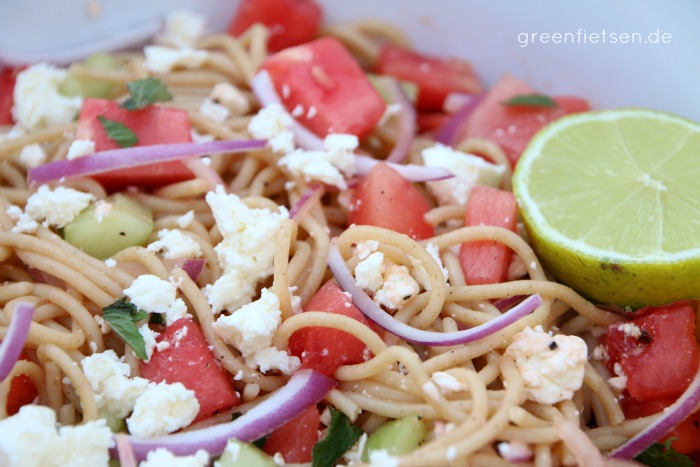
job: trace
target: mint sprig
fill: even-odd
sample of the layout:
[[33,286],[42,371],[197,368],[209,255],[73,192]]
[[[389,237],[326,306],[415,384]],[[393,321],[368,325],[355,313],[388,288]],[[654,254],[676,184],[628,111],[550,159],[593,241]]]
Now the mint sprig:
[[139,309],[133,304],[126,301],[126,297],[122,297],[107,307],[103,308],[103,318],[120,338],[130,345],[137,357],[143,360],[148,359],[143,336],[139,332],[135,322],[148,318],[148,314],[144,311]]
[[138,137],[133,131],[121,122],[110,120],[99,114],[98,120],[103,127],[109,139],[113,141],[122,148],[126,148],[131,147],[138,143]]
[[131,111],[141,109],[157,102],[166,102],[172,99],[172,96],[164,83],[156,78],[150,77],[127,83],[127,87],[131,96],[121,104],[121,107]]

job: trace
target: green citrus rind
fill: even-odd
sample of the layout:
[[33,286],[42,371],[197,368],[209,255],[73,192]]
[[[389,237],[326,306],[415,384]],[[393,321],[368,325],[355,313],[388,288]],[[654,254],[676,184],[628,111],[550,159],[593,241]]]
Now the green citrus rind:
[[[577,125],[597,122],[614,121],[618,118],[625,118],[625,126],[638,117],[647,125],[656,119],[662,132],[665,124],[675,128],[680,125],[692,135],[693,152],[684,152],[679,157],[687,158],[688,167],[700,166],[700,152],[694,152],[700,145],[700,125],[672,114],[645,109],[631,108],[589,112],[567,116],[544,127],[531,141],[518,162],[513,178],[513,188],[528,235],[530,243],[545,267],[560,281],[594,302],[636,308],[648,305],[659,305],[682,299],[700,297],[700,230],[679,251],[655,251],[630,253],[588,244],[583,240],[564,233],[551,225],[559,215],[555,213],[544,214],[530,191],[530,179],[545,146],[564,134],[563,141],[575,134]],[[570,186],[585,185],[586,171],[565,171],[572,180],[558,179],[552,186],[552,197],[571,195]],[[596,216],[590,204],[582,207],[577,216]],[[581,151],[564,151],[560,156],[582,158]],[[605,187],[598,184],[599,196],[606,197]],[[564,187],[561,193],[556,191],[557,186]],[[700,214],[693,221],[700,221]],[[579,160],[575,164],[587,163]],[[639,229],[649,227],[643,224]]]

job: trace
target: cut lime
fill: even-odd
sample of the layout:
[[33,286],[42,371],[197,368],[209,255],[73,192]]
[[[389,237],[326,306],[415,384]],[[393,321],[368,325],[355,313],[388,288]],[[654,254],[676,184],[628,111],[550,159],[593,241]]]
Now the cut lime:
[[629,108],[575,114],[556,120],[544,128],[533,138],[517,164],[513,180],[514,191],[532,245],[546,267],[561,281],[596,302],[634,307],[661,304],[685,298],[700,297],[700,124],[667,113],[637,108]]

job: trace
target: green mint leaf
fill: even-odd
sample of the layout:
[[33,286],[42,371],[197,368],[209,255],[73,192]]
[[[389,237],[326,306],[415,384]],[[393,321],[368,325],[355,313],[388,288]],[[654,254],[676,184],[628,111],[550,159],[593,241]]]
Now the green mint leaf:
[[331,422],[326,434],[314,447],[312,453],[312,467],[332,467],[338,459],[353,446],[363,433],[362,429],[353,425],[345,414],[338,410],[331,408]]
[[517,95],[512,97],[506,101],[503,102],[503,105],[510,106],[519,106],[542,107],[548,107],[553,108],[558,106],[557,102],[545,95],[537,94],[525,94],[523,95]]
[[144,311],[139,309],[134,305],[126,301],[126,297],[122,297],[109,306],[103,308],[103,318],[110,326],[114,332],[128,344],[132,347],[137,357],[146,361],[147,355],[144,340],[135,323],[148,317],[148,314]]
[[153,77],[151,77],[127,83],[127,87],[130,93],[130,97],[121,104],[121,107],[131,111],[141,109],[157,102],[165,102],[171,100],[172,96],[163,82]]
[[637,461],[651,467],[693,467],[694,463],[689,457],[676,451],[671,445],[675,438],[670,438],[663,444],[656,442],[634,459]]
[[122,123],[108,119],[101,115],[97,117],[107,134],[107,137],[123,148],[131,147],[138,143],[138,137],[134,132]]

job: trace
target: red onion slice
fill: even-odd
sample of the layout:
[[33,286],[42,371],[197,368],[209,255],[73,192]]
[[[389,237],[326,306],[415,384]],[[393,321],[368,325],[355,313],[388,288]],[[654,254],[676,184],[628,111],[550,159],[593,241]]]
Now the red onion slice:
[[267,142],[263,140],[244,140],[240,141],[222,141],[187,143],[163,144],[126,148],[103,151],[75,159],[58,161],[42,165],[29,170],[28,183],[44,183],[62,178],[66,178],[84,176],[107,172],[114,170],[140,166],[163,161],[180,159],[188,157],[212,154],[248,151],[263,148]]
[[166,259],[162,260],[167,269],[171,271],[177,268],[183,269],[192,280],[196,281],[199,277],[207,260],[200,258],[195,259]]
[[535,310],[542,302],[539,294],[532,295],[519,304],[503,314],[485,323],[470,329],[444,333],[417,329],[397,320],[380,307],[357,285],[344,260],[337,246],[337,240],[333,239],[330,246],[327,263],[342,289],[351,294],[354,304],[372,321],[389,332],[410,342],[430,346],[448,346],[473,342],[486,337],[506,327]]
[[399,105],[398,122],[398,135],[394,147],[385,161],[398,163],[404,160],[408,154],[416,132],[416,112],[413,105],[402,89],[398,81],[394,79],[389,79],[385,87],[387,94],[393,103]]
[[304,192],[297,202],[290,208],[289,215],[290,219],[295,219],[306,211],[311,200],[323,196],[323,186],[319,185],[314,185]]
[[469,102],[468,102],[461,108],[454,113],[435,133],[433,137],[435,141],[449,146],[453,146],[459,141],[455,141],[461,128],[481,102],[483,99],[483,95],[473,95]]
[[32,303],[22,302],[15,306],[7,332],[0,346],[0,382],[4,380],[11,371],[17,361],[26,341],[32,320],[35,307]]
[[[255,75],[251,81],[251,89],[260,103],[264,106],[274,104],[278,104],[286,108],[278,94],[270,77],[268,71],[262,70]],[[292,131],[294,134],[296,144],[300,147],[307,150],[323,150],[323,139],[301,124],[290,114],[293,122],[292,127]]]
[[697,411],[700,406],[700,367],[693,380],[689,386],[676,402],[665,409],[660,417],[646,428],[610,453],[608,457],[616,459],[633,459],[655,442],[656,442],[685,420],[689,415]]
[[409,181],[416,182],[435,181],[442,180],[454,177],[454,174],[448,169],[441,167],[429,167],[420,165],[408,164],[400,164],[378,160],[367,156],[355,155],[355,164],[356,174],[362,176],[367,175],[374,166],[380,162],[385,162],[393,169],[397,171],[403,178]]
[[121,467],[137,467],[137,462],[131,445],[129,441],[129,436],[122,434],[118,434],[114,436],[115,440],[116,448],[118,455],[118,459]]
[[251,442],[271,432],[299,414],[309,406],[318,402],[336,385],[336,381],[318,372],[311,370],[303,370],[294,374],[286,385],[272,393],[268,398],[234,421],[204,428],[194,431],[188,431],[160,437],[144,438],[128,437],[137,460],[145,459],[149,452],[158,448],[165,448],[176,455],[193,455],[198,450],[203,449],[213,456],[221,454],[230,438],[235,438],[245,442]]

